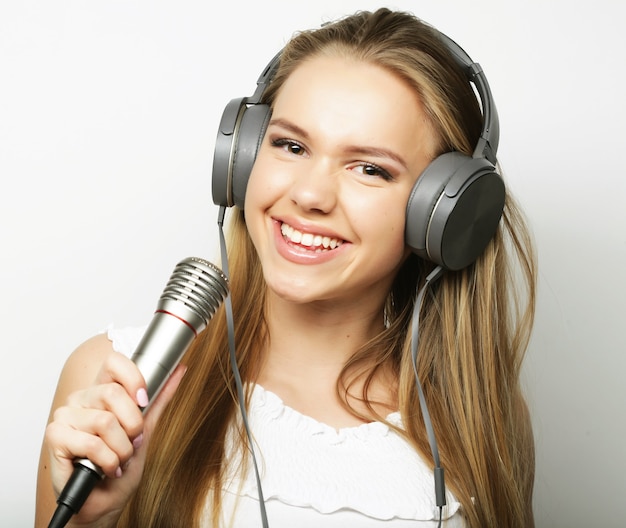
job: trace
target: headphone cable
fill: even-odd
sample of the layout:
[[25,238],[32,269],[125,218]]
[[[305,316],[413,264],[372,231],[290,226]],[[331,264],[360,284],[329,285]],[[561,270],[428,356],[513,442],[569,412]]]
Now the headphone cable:
[[[259,504],[262,523],[263,528],[269,528],[265,506],[265,502],[262,489],[260,475],[257,462],[252,435],[248,420],[244,397],[243,385],[237,362],[235,351],[235,344],[234,321],[230,291],[225,300],[225,304],[229,347],[231,367],[235,380],[242,421],[244,426],[249,443],[254,468],[259,499]],[[220,205],[218,217],[222,271],[229,279],[228,261],[223,226],[226,208]]]
[[420,314],[424,296],[430,284],[440,278],[444,271],[442,266],[437,266],[426,278],[424,284],[417,293],[412,316],[411,353],[412,362],[421,411],[434,463],[434,476],[436,504],[439,511],[439,527],[441,527],[442,519],[442,512],[443,508],[446,504],[444,471],[441,466],[435,434],[424,394],[417,370],[417,360],[419,337],[419,332]]

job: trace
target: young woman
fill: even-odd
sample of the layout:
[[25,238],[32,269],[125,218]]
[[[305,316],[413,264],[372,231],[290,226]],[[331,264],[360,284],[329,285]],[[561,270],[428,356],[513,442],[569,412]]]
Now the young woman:
[[[144,418],[138,407],[147,403],[144,379],[129,359],[140,333],[116,328],[85,343],[70,356],[61,377],[43,447],[38,481],[37,526],[46,526],[76,458],[88,458],[107,475],[71,520],[71,526],[261,526],[264,514],[270,526],[437,526],[442,516],[444,526],[532,527],[533,443],[529,417],[519,384],[520,368],[532,321],[534,302],[534,257],[522,217],[508,193],[497,230],[477,259],[458,269],[447,269],[425,290],[425,281],[437,265],[407,245],[407,205],[424,170],[439,155],[452,151],[472,156],[484,128],[481,106],[453,50],[437,31],[409,14],[382,9],[374,13],[362,12],[293,38],[281,54],[279,67],[262,98],[272,109],[245,192],[245,204],[231,213],[228,249],[238,368],[243,380],[251,444],[246,433],[230,363],[226,317],[220,311],[193,345]],[[438,509],[433,481],[433,452],[413,365],[413,356],[445,477],[446,506]],[[414,312],[420,315],[418,354],[412,353]],[[256,481],[252,453],[256,455],[261,484]],[[415,311],[416,291],[426,292]]]

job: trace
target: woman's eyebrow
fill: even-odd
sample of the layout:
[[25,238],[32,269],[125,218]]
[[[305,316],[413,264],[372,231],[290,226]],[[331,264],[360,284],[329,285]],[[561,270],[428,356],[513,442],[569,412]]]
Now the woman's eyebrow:
[[[393,160],[398,163],[404,168],[408,170],[408,167],[404,159],[398,153],[386,148],[354,145],[352,146],[348,146],[345,150],[349,153],[376,157],[379,158],[387,158]],[[272,118],[267,126],[278,126],[293,133],[306,140],[308,140],[310,136],[304,129],[293,123],[283,118]]]
[[274,118],[269,121],[268,126],[278,126],[294,133],[304,139],[309,139],[309,134],[305,130],[291,122],[283,118]]
[[345,150],[350,153],[376,157],[379,158],[388,158],[400,164],[404,169],[408,170],[408,166],[404,160],[400,155],[389,149],[380,147],[358,146],[348,146]]

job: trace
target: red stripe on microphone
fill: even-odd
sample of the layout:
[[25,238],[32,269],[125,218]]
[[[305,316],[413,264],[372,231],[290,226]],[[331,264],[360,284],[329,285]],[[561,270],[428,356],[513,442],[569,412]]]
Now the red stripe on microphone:
[[191,329],[194,334],[195,337],[197,337],[197,333],[195,328],[185,320],[177,315],[165,310],[156,310],[155,313],[161,313],[172,316],[176,318],[182,322]]

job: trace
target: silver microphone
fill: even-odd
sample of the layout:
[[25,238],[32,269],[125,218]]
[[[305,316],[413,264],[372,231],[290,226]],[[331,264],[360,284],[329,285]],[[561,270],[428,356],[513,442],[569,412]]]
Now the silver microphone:
[[[229,291],[227,278],[221,270],[209,262],[199,258],[191,257],[178,262],[159,300],[153,317],[131,358],[138,367],[145,380],[150,404],[159,392],[194,340],[206,327]],[[89,460],[81,459],[74,462],[75,470],[56,501],[58,505],[48,528],[61,528],[68,522],[72,515],[78,513],[96,483],[103,478],[102,470]]]
[[181,261],[176,267],[160,298],[153,318],[131,358],[138,367],[146,381],[149,400],[153,400],[169,377],[197,335],[204,330],[213,315],[228,294],[228,280],[220,269],[205,260],[191,257]]

